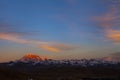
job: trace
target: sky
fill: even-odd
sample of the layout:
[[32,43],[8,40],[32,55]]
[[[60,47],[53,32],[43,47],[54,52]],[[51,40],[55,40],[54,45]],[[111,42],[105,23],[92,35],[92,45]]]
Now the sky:
[[46,56],[53,59],[77,59],[88,58],[86,59],[95,58],[99,58],[108,56],[112,53],[120,52],[120,0],[0,0],[0,62],[8,61],[12,60],[16,60],[29,53],[36,54],[42,56]]

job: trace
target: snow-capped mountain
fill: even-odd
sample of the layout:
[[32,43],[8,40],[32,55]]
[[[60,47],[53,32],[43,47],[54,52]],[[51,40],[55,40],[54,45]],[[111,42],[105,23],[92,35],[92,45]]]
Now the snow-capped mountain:
[[19,60],[19,61],[24,62],[37,62],[45,60],[47,60],[47,58],[42,56],[41,57],[37,55],[33,54],[28,54],[24,56],[20,59]]
[[109,60],[104,59],[106,58],[98,59],[88,59],[90,60],[86,59],[79,59],[81,60],[76,59],[72,60],[74,59],[68,60],[54,60],[50,59],[40,56],[33,54],[29,54],[22,57],[22,58],[16,61],[10,62],[9,65],[11,66],[16,65],[20,63],[27,64],[35,66],[36,65],[40,65],[38,64],[43,65],[52,65],[50,64],[55,65],[64,65],[79,66],[85,66],[83,67],[89,66],[104,65],[111,65],[120,63],[120,62],[113,61]]

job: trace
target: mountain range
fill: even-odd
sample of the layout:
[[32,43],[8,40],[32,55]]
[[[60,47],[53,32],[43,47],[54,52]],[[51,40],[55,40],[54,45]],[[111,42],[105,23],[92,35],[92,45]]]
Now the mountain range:
[[[64,60],[57,60],[49,59],[45,57],[40,56],[32,54],[28,54],[19,59],[15,61],[12,61],[4,63],[0,63],[0,80],[120,80],[119,75],[120,77],[120,63],[119,61],[115,61],[100,59],[84,59],[76,60],[78,59]],[[101,78],[103,78],[104,79],[99,79]],[[97,77],[98,79],[96,79]]]
[[106,57],[99,59],[77,59],[63,60],[55,60],[51,59],[41,56],[40,56],[33,54],[28,54],[24,56],[18,60],[14,61],[7,62],[8,65],[12,66],[18,63],[26,63],[26,64],[30,63],[32,65],[42,64],[47,65],[52,65],[50,64],[55,65],[64,65],[62,64],[67,65],[69,65],[67,64],[74,66],[88,66],[101,65],[116,64],[120,63],[118,59],[119,58],[114,57],[116,56],[112,57]]

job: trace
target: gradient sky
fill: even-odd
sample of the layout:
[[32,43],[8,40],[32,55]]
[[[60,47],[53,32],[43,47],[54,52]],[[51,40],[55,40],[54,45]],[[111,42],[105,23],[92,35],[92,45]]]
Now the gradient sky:
[[120,0],[0,0],[0,62],[14,60],[18,59],[25,55],[29,53],[37,54],[42,56],[46,56],[53,59],[71,59],[92,58],[99,58],[107,56],[112,53],[120,51]]

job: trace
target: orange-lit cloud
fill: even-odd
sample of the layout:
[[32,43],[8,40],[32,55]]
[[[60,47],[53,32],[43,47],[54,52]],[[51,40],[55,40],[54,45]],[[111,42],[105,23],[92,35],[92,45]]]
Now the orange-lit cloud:
[[7,33],[1,32],[0,35],[0,39],[5,40],[11,41],[14,42],[26,44],[24,43],[28,44],[27,43],[33,44],[35,43],[44,44],[48,42],[37,41],[33,40],[29,40],[21,38],[21,36],[19,34],[15,33]]
[[70,50],[77,48],[77,46],[70,45],[62,44],[56,44],[52,45],[41,45],[40,48],[42,48],[46,50],[54,52],[58,52]]
[[56,52],[60,52],[60,49],[56,47],[47,45],[42,45],[39,47],[49,51]]
[[110,31],[106,31],[108,32],[106,33],[108,38],[109,39],[115,42],[120,42],[120,30],[108,30]]
[[120,14],[119,16],[120,9],[119,11],[120,4],[120,0],[109,0],[106,2],[111,3],[109,7],[110,11],[104,14],[105,15],[101,15],[93,18],[98,21],[99,21],[100,25],[101,26],[105,28],[112,28],[117,26],[120,25]]
[[95,17],[94,19],[99,22],[101,27],[106,28],[112,28],[118,26],[120,23],[119,24],[120,19],[120,15],[116,15],[118,14],[115,12],[110,12],[102,16]]
[[19,35],[7,33],[0,33],[0,39],[5,40],[16,42],[21,43],[28,43],[28,41],[23,39],[20,39]]
[[0,32],[0,40],[5,40],[15,42],[17,43],[28,44],[35,46],[39,45],[39,49],[40,48],[50,51],[55,52],[59,52],[65,50],[63,51],[67,50],[70,50],[75,48],[75,47],[71,45],[61,44],[48,42],[33,40],[29,40],[22,38],[23,37],[16,33],[6,33]]
[[120,31],[118,27],[120,26],[120,13],[119,15],[120,11],[119,9],[120,7],[120,0],[107,0],[111,3],[109,7],[110,11],[103,15],[95,17],[94,19],[99,23],[99,26],[103,27],[103,30],[105,34],[103,35],[106,36],[107,39],[113,41],[115,43],[116,43],[120,42]]

